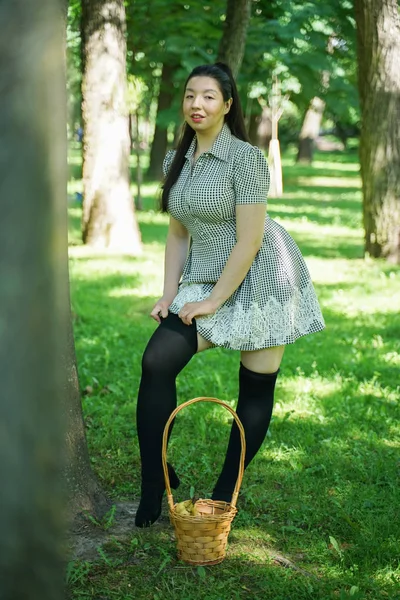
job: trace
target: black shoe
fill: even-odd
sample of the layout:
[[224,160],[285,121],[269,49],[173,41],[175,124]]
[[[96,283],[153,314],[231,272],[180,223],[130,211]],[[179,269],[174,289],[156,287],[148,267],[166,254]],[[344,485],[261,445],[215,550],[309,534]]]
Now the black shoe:
[[[157,480],[159,481],[142,482],[142,486],[140,503],[135,516],[135,525],[141,528],[148,527],[154,523],[159,517],[161,513],[162,500],[165,489],[165,484],[164,480]],[[177,489],[180,483],[179,479],[175,472],[174,468],[168,462],[168,471],[171,489]]]
[[233,492],[232,491],[224,490],[215,488],[212,494],[211,499],[217,501],[223,501],[231,504]]

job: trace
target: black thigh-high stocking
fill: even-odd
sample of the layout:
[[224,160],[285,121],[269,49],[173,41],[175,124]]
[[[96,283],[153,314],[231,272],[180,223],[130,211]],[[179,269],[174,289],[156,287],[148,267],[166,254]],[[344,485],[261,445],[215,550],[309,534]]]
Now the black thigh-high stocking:
[[[162,467],[161,455],[162,449],[162,437],[165,425],[171,413],[175,408],[177,403],[176,392],[176,377],[197,351],[197,333],[195,321],[190,325],[185,325],[177,315],[169,313],[168,317],[163,320],[152,336],[145,350],[142,360],[142,373],[138,396],[137,409],[137,429],[141,458],[142,490],[141,501],[137,512],[135,521],[137,526],[144,527],[154,522],[160,516],[162,496],[165,488]],[[175,488],[178,484],[178,480],[173,470],[169,466],[171,485]]]
[[[266,436],[272,415],[275,385],[279,370],[275,373],[265,374],[254,372],[248,369],[241,363],[239,373],[239,394],[236,412],[243,425],[246,442],[245,469],[249,464],[261,446]],[[235,421],[232,427],[225,460],[222,470],[211,497],[215,500],[231,501],[234,488],[238,474],[241,447],[239,431]]]

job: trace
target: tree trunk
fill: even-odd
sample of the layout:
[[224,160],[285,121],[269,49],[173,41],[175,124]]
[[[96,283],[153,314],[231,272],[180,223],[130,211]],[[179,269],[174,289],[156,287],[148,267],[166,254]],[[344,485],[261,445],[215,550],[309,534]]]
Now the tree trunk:
[[66,106],[61,2],[54,0],[15,0],[1,5],[0,68],[1,109],[0,120],[2,151],[0,159],[0,193],[2,208],[0,223],[0,367],[1,389],[0,416],[0,600],[61,600],[64,596],[64,561],[61,551],[64,523],[64,503],[61,478],[63,458],[63,421],[61,417],[64,388],[64,372],[62,358],[67,333],[63,316],[67,306],[66,271]]
[[155,129],[150,154],[149,167],[147,171],[147,179],[160,179],[162,176],[162,167],[164,158],[167,151],[168,142],[167,133],[167,128],[164,124],[160,122],[160,114],[164,111],[170,108],[173,100],[173,87],[171,84],[176,67],[176,65],[163,64],[158,101],[157,115]]
[[110,509],[111,503],[105,495],[91,467],[86,438],[85,429],[82,412],[80,389],[78,378],[71,315],[69,309],[65,314],[67,318],[68,338],[65,348],[67,352],[64,356],[64,364],[66,368],[66,384],[64,410],[64,421],[66,425],[66,458],[64,472],[64,476],[68,501],[68,520],[71,525],[84,510],[99,519]]
[[140,126],[139,113],[136,109],[135,116],[135,122],[136,142],[135,146],[136,160],[136,183],[137,187],[136,202],[136,210],[143,210],[142,185],[142,181],[141,148]]
[[261,117],[260,113],[251,112],[248,118],[248,122],[247,127],[249,138],[253,145],[258,145],[259,141],[258,134],[258,129]]
[[314,97],[311,102],[305,116],[299,138],[299,145],[298,149],[297,162],[301,162],[311,164],[313,158],[313,154],[316,138],[318,137],[321,125],[323,114],[325,107],[325,103],[320,97]]
[[238,75],[242,62],[244,56],[247,31],[250,19],[251,9],[251,0],[227,0],[226,20],[224,26],[223,35],[220,42],[218,53],[218,60],[229,65],[235,77]]
[[257,132],[257,146],[263,149],[268,149],[272,136],[272,135],[271,109],[267,106],[262,107],[262,112],[259,118]]
[[281,163],[281,159],[280,144],[278,139],[271,139],[269,146],[268,163],[270,171],[270,185],[269,194],[268,194],[270,198],[277,198],[282,196],[283,192],[282,167]]
[[357,25],[358,59],[358,75],[362,122],[360,142],[360,157],[363,194],[363,208],[366,252],[373,257],[383,257],[392,262],[400,263],[400,80],[399,72],[400,56],[400,24],[397,0],[355,0],[355,10]]
[[83,66],[82,95],[83,99],[82,112],[84,133],[83,154],[83,177],[84,191],[82,229],[84,242],[94,247],[135,255],[141,251],[140,235],[135,216],[134,205],[130,190],[129,171],[130,144],[128,128],[128,112],[126,106],[126,64],[125,9],[123,0],[82,0],[82,44]]
[[[85,432],[77,367],[70,304],[68,300],[63,316],[66,333],[65,345],[63,349],[64,391],[62,408],[65,438],[63,473],[64,491],[67,498],[67,520],[69,525],[73,525],[76,519],[84,510],[100,519],[110,507],[111,503],[104,494],[91,467]],[[66,285],[65,296],[69,301],[68,252],[68,245],[67,222],[65,214],[64,233],[65,240],[64,251],[64,277]],[[68,0],[63,0],[64,6],[64,18],[66,19],[68,4]]]

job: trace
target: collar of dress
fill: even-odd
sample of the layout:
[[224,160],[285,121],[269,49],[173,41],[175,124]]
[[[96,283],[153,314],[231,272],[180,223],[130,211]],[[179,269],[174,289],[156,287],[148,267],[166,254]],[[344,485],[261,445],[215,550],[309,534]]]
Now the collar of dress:
[[[229,155],[230,146],[232,141],[232,135],[229,127],[227,123],[225,123],[222,128],[214,142],[212,146],[207,152],[207,154],[211,154],[216,157],[226,162],[228,161]],[[185,155],[187,159],[191,160],[195,151],[197,141],[195,135]]]

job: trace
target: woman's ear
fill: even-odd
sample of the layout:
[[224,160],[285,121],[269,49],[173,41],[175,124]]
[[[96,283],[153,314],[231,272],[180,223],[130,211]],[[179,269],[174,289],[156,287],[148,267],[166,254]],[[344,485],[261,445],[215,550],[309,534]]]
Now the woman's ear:
[[227,114],[230,110],[233,100],[231,97],[229,100],[225,102],[225,109],[224,114]]

